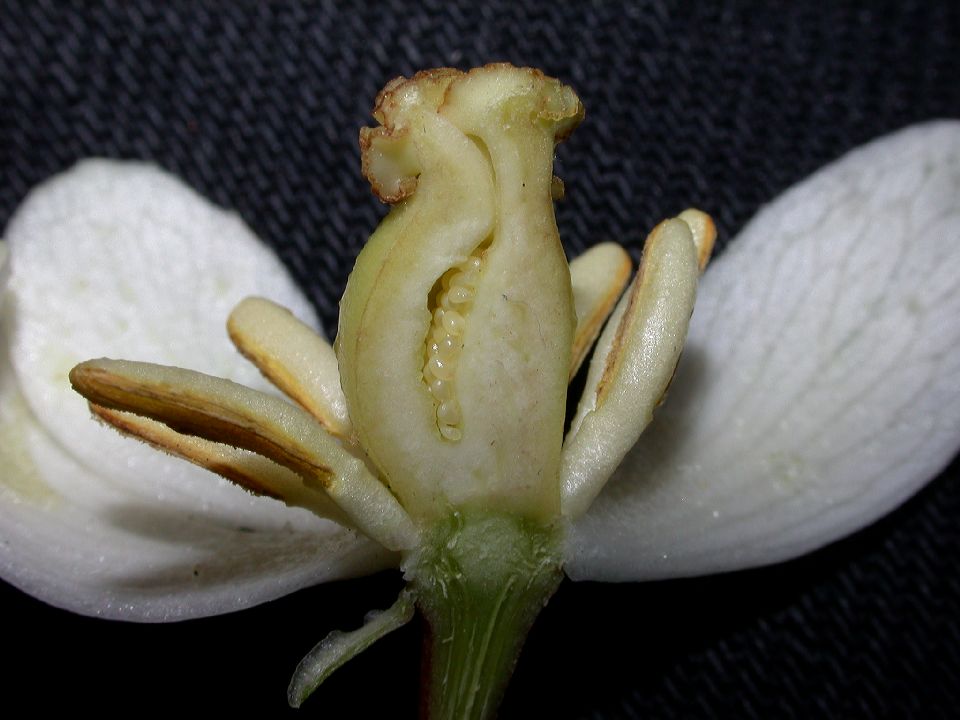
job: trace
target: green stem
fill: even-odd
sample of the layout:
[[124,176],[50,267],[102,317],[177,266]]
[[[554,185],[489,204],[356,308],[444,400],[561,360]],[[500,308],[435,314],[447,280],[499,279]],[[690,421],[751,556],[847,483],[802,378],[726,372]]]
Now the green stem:
[[458,513],[438,528],[410,572],[421,610],[429,626],[424,667],[424,715],[431,720],[479,720],[493,716],[512,673],[524,641],[538,613],[556,589],[562,576],[559,531],[522,519],[492,513]]

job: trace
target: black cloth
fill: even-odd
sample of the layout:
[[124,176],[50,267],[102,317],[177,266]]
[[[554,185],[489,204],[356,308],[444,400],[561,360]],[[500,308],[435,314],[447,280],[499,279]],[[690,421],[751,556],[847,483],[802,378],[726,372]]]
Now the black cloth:
[[[745,2],[386,2],[382,3],[0,1],[0,228],[32,185],[88,155],[155,160],[222,205],[234,208],[279,254],[317,307],[330,335],[351,262],[383,211],[360,176],[357,137],[380,87],[393,76],[435,66],[467,67],[498,60],[539,67],[573,85],[587,108],[587,120],[559,152],[557,172],[566,182],[568,198],[557,209],[561,235],[572,254],[604,239],[618,240],[637,252],[646,231],[659,219],[692,204],[711,212],[718,221],[721,247],[763,203],[843,152],[886,132],[924,119],[960,116],[960,5],[955,0],[813,3]],[[624,586],[565,583],[537,621],[502,709],[501,718],[847,718],[952,717],[960,706],[960,490],[956,462],[917,497],[868,530],[804,559],[776,567],[705,579]],[[4,702],[26,701],[46,710],[194,709],[280,717],[288,675],[304,652],[330,630],[357,626],[368,609],[389,605],[401,583],[396,573],[313,589],[240,614],[167,626],[139,626],[83,618],[49,608],[6,585],[0,586],[5,632]],[[368,713],[374,717],[413,717],[416,705],[420,629],[414,624],[389,637],[337,673],[300,713]]]

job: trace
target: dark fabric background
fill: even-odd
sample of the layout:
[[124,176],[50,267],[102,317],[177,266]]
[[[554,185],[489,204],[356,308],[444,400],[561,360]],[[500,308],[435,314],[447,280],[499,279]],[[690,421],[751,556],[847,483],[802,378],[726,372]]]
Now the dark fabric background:
[[[130,2],[84,3],[0,1],[0,228],[32,185],[85,156],[151,158],[221,204],[235,208],[280,255],[319,309],[328,332],[334,332],[337,306],[353,258],[383,211],[360,178],[357,138],[378,89],[391,77],[442,64],[465,68],[497,59],[537,66],[575,86],[587,109],[587,121],[559,153],[557,173],[567,182],[568,199],[557,209],[561,235],[573,254],[600,240],[616,239],[635,251],[655,221],[692,203],[715,214],[723,244],[761,205],[832,158],[880,134],[929,117],[960,117],[960,4],[955,2],[719,3],[434,2],[340,3]],[[777,567],[691,581],[616,586],[565,583],[537,623],[501,711],[504,718],[804,718],[953,717],[960,705],[959,487],[956,462],[915,499],[868,530],[807,558]],[[3,702],[26,701],[43,710],[114,712],[177,708],[281,716],[287,679],[299,658],[330,629],[355,627],[368,609],[389,605],[401,583],[396,574],[320,587],[241,614],[166,626],[137,626],[78,617],[45,606],[3,584],[0,588],[4,641]],[[333,676],[300,715],[413,717],[417,700],[419,628],[414,624],[391,636]]]

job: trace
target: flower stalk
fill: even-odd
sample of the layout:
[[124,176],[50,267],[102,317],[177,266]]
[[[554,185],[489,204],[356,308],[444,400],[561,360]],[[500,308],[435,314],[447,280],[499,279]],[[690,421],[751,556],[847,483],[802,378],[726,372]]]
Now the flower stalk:
[[429,630],[424,642],[423,715],[432,720],[490,718],[500,702],[530,627],[563,578],[559,529],[497,513],[456,513],[435,529],[411,567],[412,583]]

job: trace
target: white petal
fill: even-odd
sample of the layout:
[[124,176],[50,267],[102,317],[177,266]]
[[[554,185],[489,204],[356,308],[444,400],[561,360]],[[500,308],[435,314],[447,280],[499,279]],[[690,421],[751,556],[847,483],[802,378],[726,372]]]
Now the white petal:
[[2,301],[4,325],[15,334],[10,349],[17,373],[7,364],[7,342],[0,336],[0,576],[45,601],[80,612],[136,620],[167,620],[226,612],[267,600],[316,582],[366,573],[396,562],[393,556],[348,530],[268,498],[255,497],[213,475],[124,437],[92,420],[85,401],[70,389],[66,373],[75,362],[107,353],[201,368],[262,389],[270,386],[234,351],[224,325],[232,306],[249,293],[274,298],[316,325],[315,315],[275,257],[235,216],[211,205],[172,177],[143,164],[90,160],[38,187],[7,227],[11,272]]
[[272,252],[255,237],[238,216],[214,206],[171,175],[143,163],[88,160],[42,184],[29,195],[8,225],[7,236],[12,270],[5,314],[12,361],[19,385],[33,413],[55,440],[79,460],[113,482],[126,484],[147,499],[178,494],[198,507],[228,504],[242,491],[186,463],[173,463],[157,452],[91,420],[86,401],[70,389],[67,374],[72,366],[91,357],[112,356],[185,367],[231,379],[256,389],[273,390],[256,369],[241,358],[229,340],[225,327],[230,310],[245,296],[254,294],[272,298],[315,327],[316,315]]
[[567,571],[576,579],[635,580],[716,572],[775,562],[812,550],[866,525],[905,500],[950,461],[960,445],[960,183],[960,122],[941,122],[910,128],[857,150],[791,190],[755,218],[704,276],[683,359],[667,402],[585,518],[571,530]]

